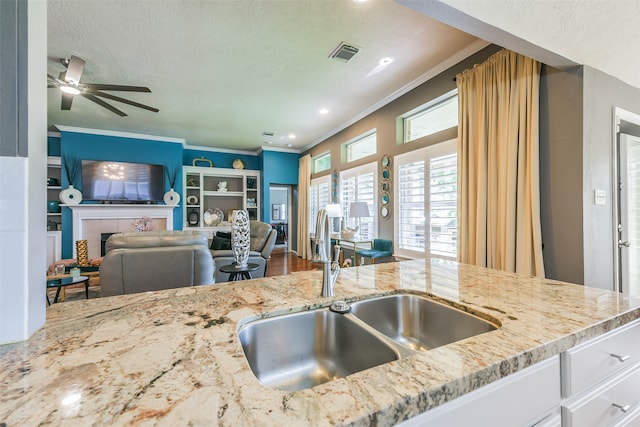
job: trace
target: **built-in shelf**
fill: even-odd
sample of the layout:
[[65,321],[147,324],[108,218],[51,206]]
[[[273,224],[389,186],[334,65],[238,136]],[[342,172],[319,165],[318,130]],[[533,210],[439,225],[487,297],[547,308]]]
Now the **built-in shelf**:
[[[204,222],[204,214],[207,210],[217,208],[223,212],[224,220],[229,220],[229,216],[234,210],[243,209],[248,211],[250,219],[260,220],[259,199],[259,171],[191,166],[183,166],[184,183],[197,183],[197,185],[187,185],[183,196],[184,200],[191,198],[199,204],[188,204],[183,208],[184,228],[194,229],[200,227],[208,227]],[[197,213],[198,224],[189,224],[189,213],[194,217],[193,212]],[[226,188],[228,191],[218,191],[221,187]]]

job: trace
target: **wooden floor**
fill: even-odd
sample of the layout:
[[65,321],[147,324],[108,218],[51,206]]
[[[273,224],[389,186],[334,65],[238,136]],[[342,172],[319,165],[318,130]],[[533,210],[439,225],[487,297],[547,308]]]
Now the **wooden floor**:
[[273,276],[284,275],[298,271],[305,271],[320,268],[320,266],[298,257],[294,252],[287,252],[285,248],[275,248],[271,255],[271,257],[268,262],[267,277]]

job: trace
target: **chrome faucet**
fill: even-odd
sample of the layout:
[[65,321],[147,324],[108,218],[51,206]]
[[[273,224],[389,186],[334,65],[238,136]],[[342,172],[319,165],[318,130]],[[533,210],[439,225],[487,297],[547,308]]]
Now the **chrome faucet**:
[[339,257],[340,247],[336,244],[334,248],[333,261],[331,257],[331,242],[330,235],[329,218],[325,209],[320,209],[317,217],[316,230],[313,248],[314,257],[312,261],[323,264],[323,280],[321,297],[330,297],[334,296],[334,289],[340,269],[338,261]]

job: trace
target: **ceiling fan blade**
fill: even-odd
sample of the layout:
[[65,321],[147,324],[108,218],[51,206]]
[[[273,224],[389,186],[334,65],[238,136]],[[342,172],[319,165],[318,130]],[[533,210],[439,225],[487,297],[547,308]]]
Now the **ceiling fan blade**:
[[59,82],[57,83],[62,83],[59,79],[49,74],[47,74],[47,78],[52,81]]
[[47,88],[57,88],[60,87],[56,84],[49,84],[48,83]]
[[130,105],[148,110],[154,112],[159,112],[159,109],[143,104],[123,98],[117,96],[102,92],[98,91],[91,91],[92,96],[93,95],[102,97]]
[[62,97],[61,104],[61,109],[64,110],[70,110],[71,108],[72,102],[74,98],[74,95],[69,93],[61,92]]
[[79,84],[85,63],[85,61],[78,57],[72,55],[66,64],[67,70],[66,69],[64,80],[67,82],[71,82],[75,84],[75,85]]
[[127,116],[125,113],[109,104],[93,95],[84,92],[80,94],[80,95],[96,103],[101,106],[122,117]]
[[120,85],[108,84],[89,83],[85,83],[80,86],[86,87],[87,89],[98,90],[121,91],[142,92],[147,93],[151,93],[151,91],[148,87]]

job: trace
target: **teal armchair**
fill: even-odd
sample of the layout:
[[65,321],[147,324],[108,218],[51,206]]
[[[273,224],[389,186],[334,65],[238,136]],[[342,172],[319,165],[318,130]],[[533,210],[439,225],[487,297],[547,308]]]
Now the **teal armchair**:
[[374,239],[373,242],[372,249],[364,250],[358,250],[357,254],[361,257],[370,259],[372,264],[378,261],[386,262],[394,260],[393,255],[393,244],[392,240],[384,239]]

